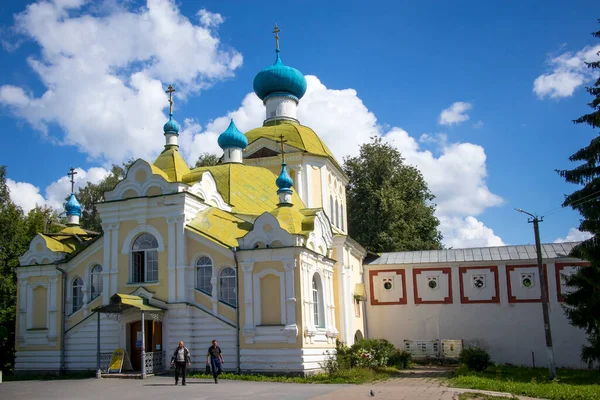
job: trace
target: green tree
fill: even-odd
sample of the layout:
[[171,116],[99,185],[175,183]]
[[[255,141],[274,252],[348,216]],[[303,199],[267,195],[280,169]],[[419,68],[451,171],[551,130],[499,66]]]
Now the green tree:
[[24,216],[22,209],[13,203],[10,198],[10,192],[6,182],[6,167],[1,165],[0,170],[0,369],[11,372],[14,361],[15,325],[16,311],[16,268],[19,264],[18,257],[23,254],[27,247],[29,241],[26,235]]
[[129,160],[121,166],[113,164],[110,172],[103,180],[96,184],[89,182],[84,187],[80,187],[76,196],[82,207],[82,214],[80,220],[80,225],[85,229],[96,232],[102,232],[102,223],[97,209],[96,204],[105,200],[105,193],[112,190],[120,180],[124,178],[127,170],[136,160]]
[[[568,206],[578,211],[583,217],[579,226],[579,230],[591,233],[593,237],[583,242],[574,249],[572,255],[589,261],[591,266],[580,269],[574,274],[566,278],[566,283],[573,291],[565,295],[565,312],[571,324],[586,331],[589,344],[582,347],[581,358],[591,367],[595,363],[600,361],[600,202],[600,135],[591,140],[590,144],[574,153],[568,160],[580,164],[570,170],[562,170],[556,171],[568,182],[582,187],[566,197],[563,206]],[[586,91],[594,98],[588,105],[594,110],[573,121],[576,124],[588,124],[594,129],[600,127],[600,78],[595,81],[594,87],[587,87]],[[595,62],[586,63],[588,68],[600,71],[600,60]],[[600,38],[600,30],[591,34],[596,38]]]
[[218,155],[206,152],[200,155],[194,166],[194,168],[210,166],[218,165],[220,161],[220,157]]
[[379,138],[372,138],[372,142],[361,145],[359,157],[345,158],[343,168],[350,181],[347,191],[347,209],[349,234],[370,251],[380,252],[440,249],[442,236],[438,230],[439,220],[434,216],[435,206],[432,202],[435,197],[429,190],[419,170],[413,166],[406,165],[399,151]]

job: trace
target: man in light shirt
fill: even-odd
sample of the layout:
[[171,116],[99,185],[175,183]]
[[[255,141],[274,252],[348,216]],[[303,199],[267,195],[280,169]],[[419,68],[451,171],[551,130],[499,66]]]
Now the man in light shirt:
[[180,372],[182,377],[182,386],[186,386],[186,363],[189,367],[191,364],[190,353],[188,349],[184,346],[184,342],[180,341],[178,346],[175,350],[172,357],[171,362],[171,366],[175,365],[175,385],[177,385]]

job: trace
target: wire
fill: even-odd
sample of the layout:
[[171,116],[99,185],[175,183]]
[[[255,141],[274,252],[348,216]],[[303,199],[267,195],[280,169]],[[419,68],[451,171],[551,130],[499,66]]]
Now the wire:
[[[596,196],[598,197],[592,198],[582,202],[583,198],[569,205],[570,207],[577,206],[599,199],[600,199],[600,196]],[[563,207],[563,208],[557,210],[553,212],[547,213],[543,216],[548,216],[565,210],[566,208]],[[596,193],[600,193],[600,190],[599,192]],[[590,196],[585,196],[588,197]]]
[[[595,192],[581,198],[569,205],[571,207],[577,203],[597,194],[600,194],[600,190]],[[561,210],[565,208],[566,207],[561,206],[560,207],[554,208],[547,211],[543,213],[540,214],[543,215],[550,215],[556,212],[559,212],[556,210]]]

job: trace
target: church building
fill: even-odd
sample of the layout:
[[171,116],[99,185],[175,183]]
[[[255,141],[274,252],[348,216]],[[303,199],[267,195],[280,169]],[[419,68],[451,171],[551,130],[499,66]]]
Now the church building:
[[[179,126],[173,116],[173,87],[169,87],[170,114],[164,127],[165,147],[154,163],[138,159],[98,206],[103,233],[86,231],[78,224],[82,209],[73,192],[65,204],[68,226],[56,234],[40,233],[32,240],[17,269],[16,373],[92,370],[105,371],[114,350],[123,348],[126,360],[123,369],[152,373],[164,370],[177,343],[182,340],[190,350],[194,369],[203,368],[207,347],[216,338],[224,352],[226,370],[307,374],[321,370],[321,363],[335,352],[336,340],[349,344],[365,336],[385,338],[417,355],[444,356],[443,344],[450,340],[458,347],[474,344],[489,348],[493,356],[505,354],[507,362],[529,363],[529,351],[539,352],[539,363],[543,363],[543,332],[534,264],[527,251],[507,258],[501,249],[488,256],[480,248],[476,256],[447,258],[449,251],[382,254],[378,259],[365,262],[366,250],[348,236],[346,194],[348,179],[337,159],[315,132],[297,119],[297,107],[307,88],[305,77],[296,69],[283,64],[277,40],[275,63],[259,72],[254,79],[254,90],[267,110],[263,125],[242,134],[233,121],[217,140],[224,153],[218,165],[190,169],[178,149]],[[581,332],[569,326],[560,309],[560,269],[566,271],[581,265],[561,247],[544,258],[551,271],[545,278],[551,287],[553,327],[564,333],[569,349],[577,349],[585,339]],[[578,365],[577,354],[565,354],[556,360],[566,365]],[[541,343],[523,339],[526,335],[542,339]]]

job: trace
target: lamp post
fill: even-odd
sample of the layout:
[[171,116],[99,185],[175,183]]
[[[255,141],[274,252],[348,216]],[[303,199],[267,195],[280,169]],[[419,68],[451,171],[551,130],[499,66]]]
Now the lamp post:
[[534,229],[539,277],[541,292],[541,299],[546,343],[548,360],[549,378],[552,380],[556,378],[556,368],[554,358],[552,339],[548,306],[548,290],[545,279],[543,279],[544,274],[539,231],[539,222],[543,222],[543,218],[520,209],[514,209],[519,212],[526,214],[531,217],[528,221],[529,223],[533,223]]

